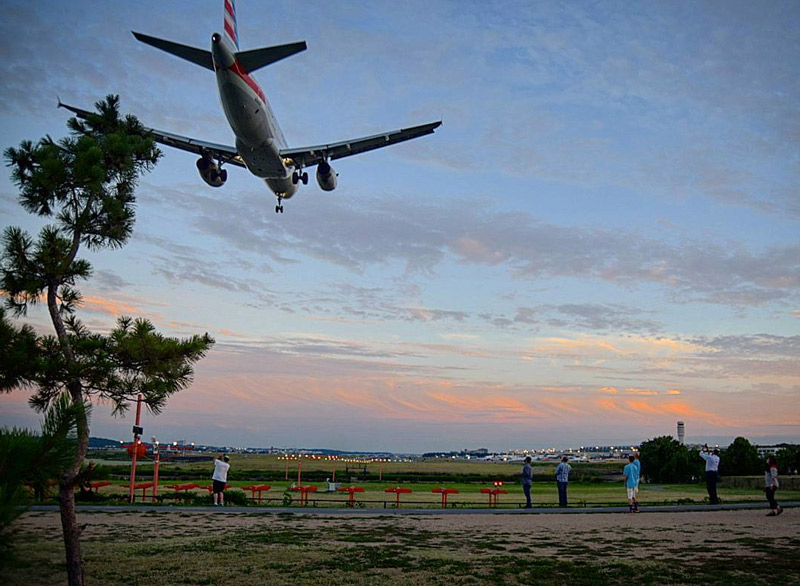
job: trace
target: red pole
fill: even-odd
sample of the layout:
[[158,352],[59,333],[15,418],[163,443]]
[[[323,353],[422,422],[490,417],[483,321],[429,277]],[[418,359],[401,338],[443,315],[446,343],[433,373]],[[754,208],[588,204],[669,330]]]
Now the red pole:
[[[130,504],[135,502],[135,494],[134,489],[136,474],[136,466],[138,453],[139,439],[139,435],[134,429],[134,449],[132,457],[132,464],[130,480],[129,500]],[[142,394],[140,393],[137,398],[136,427],[140,428]]]
[[288,482],[289,474],[289,458],[288,453],[286,456],[285,454],[286,466],[286,471],[285,478]]
[[333,468],[332,481],[335,485],[336,477],[336,459],[334,459],[333,462]]
[[298,471],[297,484],[300,485],[301,483],[301,477],[302,459],[302,455],[298,455]]

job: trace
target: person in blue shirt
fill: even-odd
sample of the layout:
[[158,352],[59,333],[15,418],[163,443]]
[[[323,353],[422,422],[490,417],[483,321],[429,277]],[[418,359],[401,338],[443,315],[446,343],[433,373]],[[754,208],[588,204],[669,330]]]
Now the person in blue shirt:
[[567,491],[569,475],[571,467],[568,463],[568,456],[563,456],[561,462],[556,469],[555,474],[557,482],[559,497],[559,507],[567,507]]
[[629,464],[624,467],[623,472],[624,480],[627,491],[629,506],[629,513],[637,512],[639,510],[635,506],[638,491],[639,475],[638,467],[634,463],[635,458],[632,454],[629,458]]
[[641,479],[641,468],[640,455],[637,451],[634,455],[634,460],[633,464],[637,467],[637,477],[638,475],[637,485],[634,497],[634,508],[637,513],[639,511],[638,494],[638,490]]

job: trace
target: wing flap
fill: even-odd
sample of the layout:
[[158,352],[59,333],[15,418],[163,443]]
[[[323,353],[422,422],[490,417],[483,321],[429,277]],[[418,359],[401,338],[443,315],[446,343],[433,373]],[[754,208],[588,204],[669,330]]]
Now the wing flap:
[[333,160],[362,153],[407,141],[430,134],[441,125],[441,121],[426,124],[387,132],[371,136],[328,144],[308,147],[285,149],[279,151],[282,157],[291,159],[296,167],[306,167],[315,165],[326,159]]

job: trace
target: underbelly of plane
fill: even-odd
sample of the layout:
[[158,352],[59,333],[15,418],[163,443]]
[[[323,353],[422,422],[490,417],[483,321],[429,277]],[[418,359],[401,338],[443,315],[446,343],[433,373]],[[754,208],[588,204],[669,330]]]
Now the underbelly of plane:
[[252,147],[257,147],[267,139],[271,138],[267,117],[259,100],[233,82],[226,82],[221,85],[220,90],[223,108],[230,125],[239,140]]
[[285,178],[271,179],[265,179],[265,181],[269,187],[275,194],[284,199],[288,199],[297,192],[299,186],[293,183],[291,176]]
[[267,179],[284,179],[289,177],[289,171],[283,164],[278,148],[274,140],[270,139],[260,145],[256,148],[251,148],[240,139],[237,139],[236,143],[237,151],[244,160],[246,165],[250,172],[259,177]]

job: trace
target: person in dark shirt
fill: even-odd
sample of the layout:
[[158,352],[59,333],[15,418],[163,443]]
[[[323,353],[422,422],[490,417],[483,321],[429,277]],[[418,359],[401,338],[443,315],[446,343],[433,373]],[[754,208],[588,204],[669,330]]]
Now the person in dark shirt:
[[526,499],[526,503],[525,508],[531,508],[532,506],[531,492],[532,482],[532,475],[531,458],[526,456],[521,475],[522,486]]

